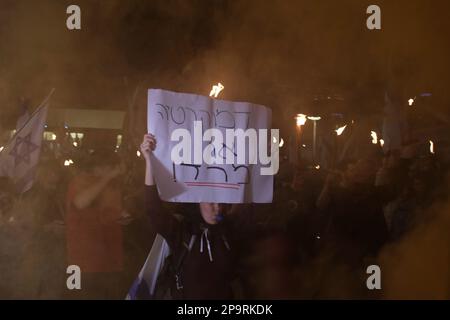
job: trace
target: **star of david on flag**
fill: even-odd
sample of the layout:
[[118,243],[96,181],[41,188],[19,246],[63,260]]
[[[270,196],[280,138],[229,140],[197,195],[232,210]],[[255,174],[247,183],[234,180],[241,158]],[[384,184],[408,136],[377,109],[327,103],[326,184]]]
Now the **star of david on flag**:
[[36,110],[22,125],[22,127],[18,128],[16,133],[11,139],[7,145],[0,153],[0,175],[9,176],[16,187],[17,192],[22,193],[28,191],[32,186],[39,159],[44,129],[48,110],[49,100],[54,90],[52,91]]

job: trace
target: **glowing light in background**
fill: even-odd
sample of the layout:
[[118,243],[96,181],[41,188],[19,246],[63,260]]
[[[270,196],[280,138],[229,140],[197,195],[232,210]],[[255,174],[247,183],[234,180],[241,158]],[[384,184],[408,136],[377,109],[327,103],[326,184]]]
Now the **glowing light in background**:
[[376,144],[378,143],[378,139],[377,134],[375,131],[371,131],[372,143],[372,144]]
[[141,152],[138,150],[136,153],[137,157],[140,157],[141,156]]
[[117,149],[121,146],[122,142],[123,136],[119,134],[118,136],[117,134],[116,141],[116,149]]
[[434,143],[431,139],[429,142],[430,144],[430,148],[429,149],[431,154],[435,154],[434,149]]
[[342,133],[343,133],[347,126],[347,125],[344,126],[339,128],[335,130],[335,131],[338,136],[342,135]]
[[224,87],[220,82],[216,85],[213,85],[212,90],[210,92],[209,96],[212,97],[217,98],[220,93],[224,88]]
[[297,114],[296,118],[295,116],[297,128],[298,127],[305,125],[305,124],[307,120],[307,119],[306,115],[302,114]]
[[385,142],[383,141],[385,140],[381,139],[378,141],[380,142],[380,146],[383,147]]
[[412,106],[414,104],[415,100],[415,98],[410,98],[408,101],[409,106]]

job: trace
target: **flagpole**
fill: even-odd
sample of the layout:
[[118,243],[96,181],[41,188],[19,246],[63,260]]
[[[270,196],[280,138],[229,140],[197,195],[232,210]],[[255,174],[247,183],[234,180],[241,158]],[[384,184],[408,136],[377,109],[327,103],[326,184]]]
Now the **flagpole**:
[[52,88],[50,92],[47,96],[34,112],[30,115],[26,122],[23,124],[21,128],[17,130],[15,134],[9,140],[5,146],[3,150],[6,150],[10,144],[19,133],[22,129],[26,127],[30,120],[32,120],[35,114],[36,114],[45,106],[46,106],[48,101],[53,94],[55,90],[55,88]]

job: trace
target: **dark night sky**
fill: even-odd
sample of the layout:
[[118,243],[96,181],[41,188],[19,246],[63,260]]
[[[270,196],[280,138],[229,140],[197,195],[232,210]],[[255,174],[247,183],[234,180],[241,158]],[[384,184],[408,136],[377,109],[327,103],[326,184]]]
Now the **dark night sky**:
[[[297,1],[218,0],[163,0],[159,1],[127,0],[81,0],[77,1],[53,0],[0,0],[0,97],[2,118],[6,120],[17,106],[18,96],[29,96],[35,104],[54,86],[57,90],[52,102],[54,107],[126,109],[127,97],[139,83],[144,88],[155,87],[202,94],[207,94],[212,84],[221,80],[226,88],[222,97],[231,100],[244,100],[267,105],[283,112],[300,109],[310,110],[313,96],[317,94],[338,94],[346,99],[346,107],[363,113],[381,110],[379,103],[385,87],[404,97],[431,90],[435,97],[435,108],[448,112],[449,56],[450,2],[433,0],[393,1],[335,0]],[[68,31],[65,26],[67,5],[77,3],[82,9],[82,31]],[[366,7],[371,4],[378,4],[382,11],[382,31],[370,31],[366,29]],[[139,102],[145,106],[145,90],[141,91]]]

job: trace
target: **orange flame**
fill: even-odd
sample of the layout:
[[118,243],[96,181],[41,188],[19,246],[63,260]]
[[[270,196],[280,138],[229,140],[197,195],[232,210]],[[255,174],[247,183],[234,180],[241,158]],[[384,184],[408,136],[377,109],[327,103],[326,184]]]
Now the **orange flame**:
[[377,134],[375,131],[371,131],[372,143],[372,144],[376,144],[378,143],[378,139]]
[[211,92],[210,90],[210,95],[208,96],[212,97],[217,98],[220,93],[224,88],[224,87],[220,82],[216,85],[213,85]]
[[307,120],[307,119],[306,115],[302,114],[297,114],[296,118],[295,116],[297,128],[298,127],[305,125],[305,124]]
[[339,128],[335,130],[336,134],[339,136],[343,133],[347,126],[347,125],[344,126]]

